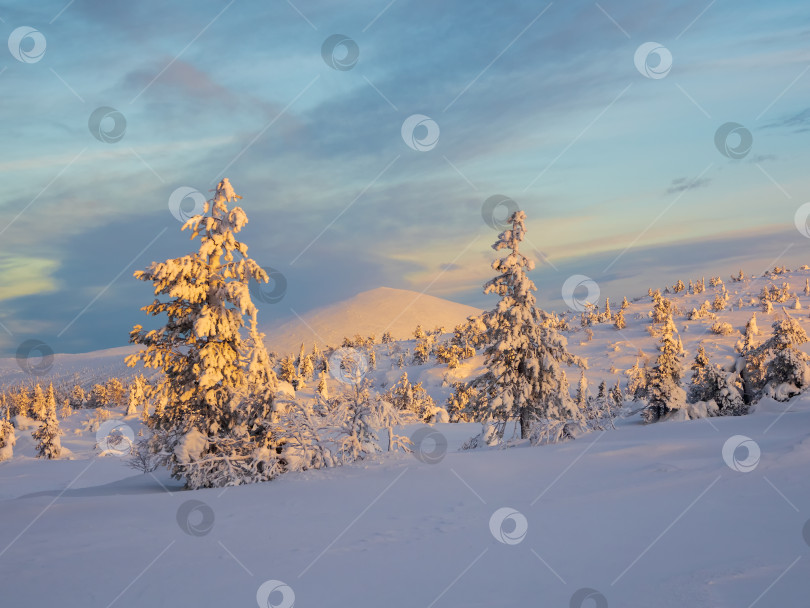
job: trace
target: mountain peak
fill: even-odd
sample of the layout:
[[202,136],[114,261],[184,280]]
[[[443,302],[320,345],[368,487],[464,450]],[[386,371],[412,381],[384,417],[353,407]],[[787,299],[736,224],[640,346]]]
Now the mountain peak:
[[415,291],[383,286],[359,293],[351,298],[313,310],[294,320],[268,325],[262,328],[266,335],[265,341],[269,349],[281,353],[297,352],[302,341],[308,346],[314,341],[321,346],[340,346],[344,337],[353,337],[356,333],[366,337],[372,334],[379,340],[384,332],[389,331],[394,339],[406,339],[412,337],[413,330],[419,323],[428,330],[440,325],[450,330],[456,325],[463,322],[470,316],[481,314],[479,309]]

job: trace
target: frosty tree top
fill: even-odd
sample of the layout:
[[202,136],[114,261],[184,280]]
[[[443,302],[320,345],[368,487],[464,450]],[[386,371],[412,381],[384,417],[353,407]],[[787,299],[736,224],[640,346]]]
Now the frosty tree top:
[[[166,314],[169,318],[163,327],[147,332],[137,325],[129,336],[132,342],[145,345],[146,349],[128,358],[130,367],[141,361],[148,367],[161,369],[164,374],[149,396],[155,401],[155,410],[149,422],[157,431],[150,441],[149,449],[161,464],[168,465],[176,477],[185,477],[190,486],[235,484],[248,479],[257,480],[275,475],[275,464],[263,460],[269,456],[270,436],[266,423],[271,420],[276,379],[257,326],[257,310],[250,297],[248,286],[250,279],[267,282],[268,276],[247,254],[247,246],[234,237],[248,221],[241,207],[228,208],[228,203],[239,199],[227,178],[218,183],[213,199],[205,204],[203,213],[188,220],[182,228],[192,230],[192,239],[200,236],[199,251],[182,257],[152,264],[145,270],[134,273],[136,278],[153,283],[155,296],[168,295],[168,301],[157,300],[142,309],[152,316]],[[247,316],[247,336],[242,336]]]
[[492,268],[500,274],[485,284],[484,293],[495,293],[501,297],[495,309],[483,315],[491,342],[485,351],[487,371],[472,383],[482,392],[476,407],[478,418],[504,421],[515,418],[519,419],[522,439],[528,439],[533,426],[538,420],[577,421],[582,417],[569,394],[567,378],[562,365],[585,365],[582,361],[567,351],[565,338],[559,334],[550,315],[536,307],[534,292],[538,289],[525,272],[534,268],[534,262],[519,252],[519,246],[526,232],[524,211],[515,211],[507,221],[513,226],[502,233],[492,247],[496,250],[509,249],[507,257],[493,261]]

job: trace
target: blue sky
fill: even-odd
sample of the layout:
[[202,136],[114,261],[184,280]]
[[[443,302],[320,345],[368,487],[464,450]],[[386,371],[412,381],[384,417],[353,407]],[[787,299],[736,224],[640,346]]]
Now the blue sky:
[[[229,176],[251,221],[242,235],[256,261],[284,273],[288,288],[281,302],[261,305],[262,320],[282,319],[381,285],[417,290],[486,308],[493,302],[480,291],[489,276],[496,232],[482,220],[481,207],[493,194],[513,198],[529,217],[527,251],[539,261],[535,277],[542,306],[564,310],[560,287],[571,274],[585,274],[598,283],[601,293],[616,298],[710,273],[761,273],[768,265],[810,263],[808,241],[793,225],[797,209],[810,199],[807,170],[810,153],[810,10],[804,2],[489,2],[370,1],[362,2],[143,2],[61,1],[0,4],[0,32],[15,43],[0,50],[0,124],[4,145],[0,153],[0,354],[12,354],[24,339],[42,339],[58,352],[76,352],[125,344],[132,325],[146,320],[139,308],[152,300],[150,288],[132,278],[132,272],[155,260],[186,254],[192,246],[167,204],[176,188],[192,187],[207,195],[217,179]],[[400,134],[404,120],[415,114],[427,115],[439,128],[438,142],[427,151],[411,149]],[[753,136],[753,146],[741,159],[727,158],[715,145],[715,132],[726,122],[737,122]],[[646,78],[633,63],[638,47],[656,41],[672,55],[671,70],[662,78]],[[101,106],[113,107],[127,122],[122,139],[111,144],[93,138],[87,120]],[[323,57],[322,44],[335,33],[354,41],[360,54],[351,69],[333,69]],[[34,28],[47,45],[37,57],[36,34],[15,42],[21,27]],[[643,63],[655,72],[656,56]]]

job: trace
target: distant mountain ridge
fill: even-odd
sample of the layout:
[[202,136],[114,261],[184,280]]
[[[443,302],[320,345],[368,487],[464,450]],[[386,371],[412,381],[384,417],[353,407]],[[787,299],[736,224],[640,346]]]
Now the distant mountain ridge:
[[265,341],[269,349],[281,354],[296,352],[303,341],[308,349],[315,341],[321,348],[327,345],[340,346],[345,336],[352,337],[357,333],[365,337],[374,334],[379,341],[385,331],[389,331],[394,339],[411,339],[415,327],[421,323],[426,330],[442,325],[449,330],[469,317],[481,313],[481,309],[413,291],[383,287],[363,292],[349,299],[313,310],[294,320],[281,323],[262,325],[261,330],[266,334]]

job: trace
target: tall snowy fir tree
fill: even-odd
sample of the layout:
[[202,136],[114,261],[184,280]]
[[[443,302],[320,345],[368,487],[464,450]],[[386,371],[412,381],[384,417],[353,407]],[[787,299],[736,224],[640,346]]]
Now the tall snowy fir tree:
[[41,426],[31,435],[37,442],[36,449],[38,458],[55,459],[59,458],[62,452],[61,442],[60,438],[62,434],[59,424],[56,411],[56,400],[52,384],[51,384],[44,399],[45,409]]
[[483,316],[491,339],[484,353],[487,371],[472,382],[479,392],[474,408],[477,420],[492,419],[503,422],[513,418],[519,420],[521,439],[530,439],[533,424],[541,420],[578,423],[584,418],[569,393],[568,383],[563,365],[585,366],[582,360],[568,352],[566,339],[559,334],[550,316],[537,307],[533,292],[538,289],[525,273],[534,268],[534,263],[522,254],[519,249],[526,233],[524,211],[517,211],[507,219],[512,228],[504,231],[492,247],[497,251],[510,250],[507,256],[493,262],[492,268],[500,274],[485,284],[484,294],[495,293],[501,298],[495,309]]
[[685,405],[686,394],[680,383],[682,374],[680,359],[680,348],[676,337],[677,331],[671,313],[669,311],[664,319],[659,348],[659,355],[654,366],[651,370],[648,389],[649,405],[643,410],[643,419],[648,422],[654,422],[675,410],[680,409]]
[[151,316],[168,315],[166,325],[148,332],[137,325],[131,333],[131,341],[146,347],[126,360],[130,367],[142,361],[143,365],[163,371],[147,396],[156,406],[150,421],[155,433],[141,448],[153,466],[167,466],[175,478],[184,479],[188,488],[228,486],[269,479],[281,472],[272,425],[275,377],[257,325],[257,310],[250,298],[249,280],[268,282],[267,273],[247,255],[247,246],[234,238],[248,221],[241,207],[228,208],[228,204],[239,200],[227,178],[221,180],[212,199],[205,204],[203,213],[188,220],[182,228],[191,230],[193,239],[200,235],[199,251],[183,257],[152,264],[145,270],[134,273],[139,280],[153,282],[155,301],[142,309]]

